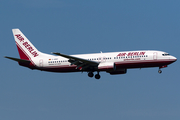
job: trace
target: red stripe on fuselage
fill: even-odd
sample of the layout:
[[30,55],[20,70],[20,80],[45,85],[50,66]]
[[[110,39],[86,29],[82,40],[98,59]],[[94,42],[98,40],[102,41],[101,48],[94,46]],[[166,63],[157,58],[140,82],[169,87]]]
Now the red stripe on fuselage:
[[159,60],[147,60],[133,61],[129,61],[115,62],[117,68],[138,68],[153,67],[158,67],[166,65],[168,65],[174,62],[176,60],[170,60],[163,59]]
[[62,66],[55,66],[47,67],[39,68],[39,70],[41,70],[51,72],[79,72],[80,70],[75,68],[78,66],[72,65],[74,66],[64,65]]

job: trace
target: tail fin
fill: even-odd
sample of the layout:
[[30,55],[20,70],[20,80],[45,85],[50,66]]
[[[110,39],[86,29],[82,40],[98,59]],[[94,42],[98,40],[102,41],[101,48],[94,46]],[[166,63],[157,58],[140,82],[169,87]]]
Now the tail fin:
[[37,57],[41,54],[40,53],[33,45],[26,37],[19,29],[12,29],[13,34],[17,47],[19,54],[21,59],[28,60],[32,60],[30,59],[35,58]]

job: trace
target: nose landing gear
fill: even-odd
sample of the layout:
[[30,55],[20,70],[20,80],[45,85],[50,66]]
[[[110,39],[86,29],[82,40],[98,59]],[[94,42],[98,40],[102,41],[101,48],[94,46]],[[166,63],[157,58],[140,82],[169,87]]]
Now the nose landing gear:
[[162,73],[161,67],[162,68],[164,68],[168,66],[166,65],[162,65],[164,66],[160,66],[158,72],[158,73]]
[[162,70],[159,69],[158,72],[160,75],[162,72]]

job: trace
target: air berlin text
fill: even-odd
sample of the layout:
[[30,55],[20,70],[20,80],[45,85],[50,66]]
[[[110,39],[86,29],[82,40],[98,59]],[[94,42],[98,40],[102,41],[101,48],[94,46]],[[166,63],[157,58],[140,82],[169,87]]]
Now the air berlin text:
[[16,34],[18,35],[14,35],[20,40],[18,41],[22,42],[24,43],[22,43],[27,50],[35,57],[38,56],[38,53],[35,51],[34,50],[31,46],[31,45],[27,43],[29,42],[24,42],[24,39],[20,34]]
[[124,56],[138,56],[145,55],[146,52],[130,52],[128,53],[120,53],[116,56],[121,56],[119,57]]

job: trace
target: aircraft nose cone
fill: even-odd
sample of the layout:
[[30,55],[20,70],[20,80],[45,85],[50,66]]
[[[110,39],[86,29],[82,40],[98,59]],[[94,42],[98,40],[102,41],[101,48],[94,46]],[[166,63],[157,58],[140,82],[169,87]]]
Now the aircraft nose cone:
[[175,61],[177,61],[177,58],[173,56],[172,57],[171,59]]
[[175,56],[175,61],[177,61],[177,58]]

